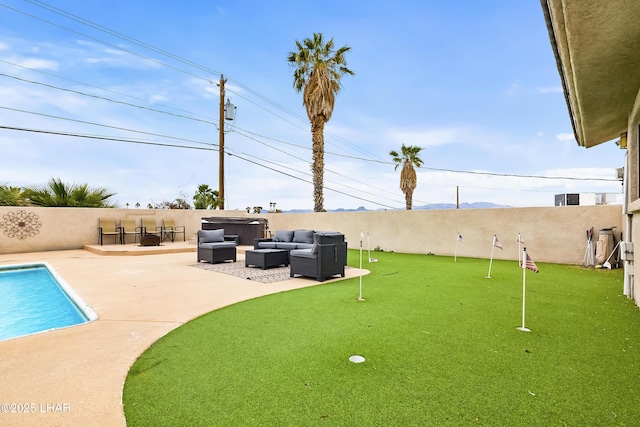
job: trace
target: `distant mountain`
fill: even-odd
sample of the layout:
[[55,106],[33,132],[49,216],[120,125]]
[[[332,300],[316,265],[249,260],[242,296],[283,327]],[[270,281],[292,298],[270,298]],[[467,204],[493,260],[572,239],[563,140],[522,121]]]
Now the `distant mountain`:
[[[506,205],[500,205],[488,202],[476,202],[472,203],[461,203],[459,207],[462,209],[479,209],[500,208],[511,207]],[[437,203],[435,204],[429,204],[418,206],[413,206],[413,210],[439,210],[456,209],[456,205],[452,203]],[[327,211],[329,212],[347,212],[372,211],[362,206],[355,209],[350,209],[340,208]],[[294,209],[283,211],[283,213],[311,213],[314,211],[310,209]],[[380,211],[385,209],[376,209]],[[405,209],[397,209],[401,211]]]
[[[500,208],[511,207],[504,205],[499,205],[494,203],[486,202],[476,202],[472,203],[460,203],[460,209],[481,209],[496,208]],[[456,209],[456,205],[452,203],[440,203],[438,204],[430,204],[419,206],[414,206],[413,209],[416,210],[435,210],[452,209]]]

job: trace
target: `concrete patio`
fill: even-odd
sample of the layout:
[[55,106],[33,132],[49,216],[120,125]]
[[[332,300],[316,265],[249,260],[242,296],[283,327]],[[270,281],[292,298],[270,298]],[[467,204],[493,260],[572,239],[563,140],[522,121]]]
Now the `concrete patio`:
[[[0,255],[0,265],[47,261],[99,315],[98,320],[82,325],[0,342],[2,381],[0,424],[6,426],[61,425],[126,426],[121,398],[123,384],[130,366],[148,347],[165,334],[194,318],[211,311],[237,302],[266,295],[321,284],[312,279],[298,278],[276,283],[265,284],[191,267],[195,262],[194,245],[178,242],[157,247],[141,248],[135,245],[105,245],[101,250],[111,252],[110,256],[94,253],[95,248],[76,250]],[[360,270],[352,268],[346,270],[346,278],[358,277]],[[238,252],[238,262],[244,262],[243,250]]]

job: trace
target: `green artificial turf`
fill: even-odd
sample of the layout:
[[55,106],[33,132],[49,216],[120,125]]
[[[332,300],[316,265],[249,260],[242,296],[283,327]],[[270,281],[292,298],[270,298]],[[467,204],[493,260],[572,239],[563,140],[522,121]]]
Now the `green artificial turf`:
[[[326,425],[378,426],[458,426],[462,425],[539,426],[637,425],[640,415],[640,312],[632,301],[622,295],[622,270],[589,270],[574,266],[537,263],[541,273],[526,272],[526,325],[532,332],[517,331],[522,322],[522,271],[515,261],[494,261],[490,278],[486,278],[489,260],[418,255],[375,252],[378,263],[365,263],[371,274],[362,278],[364,301],[358,303],[359,278],[307,288],[247,301],[209,313],[177,329],[158,341],[133,364],[125,383],[123,399],[128,426],[303,426]],[[349,264],[358,266],[358,252],[349,251]],[[363,355],[367,361],[357,364],[349,361],[351,355]]]

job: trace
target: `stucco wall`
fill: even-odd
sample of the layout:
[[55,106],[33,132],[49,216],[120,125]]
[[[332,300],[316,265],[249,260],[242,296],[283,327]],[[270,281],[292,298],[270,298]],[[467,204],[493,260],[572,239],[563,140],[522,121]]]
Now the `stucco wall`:
[[[0,207],[0,253],[14,253],[74,249],[98,242],[97,226],[99,216],[111,216],[116,218],[135,217],[138,223],[141,216],[153,216],[159,226],[164,216],[174,218],[177,225],[185,225],[187,240],[201,227],[201,217],[217,216],[252,217],[267,217],[271,230],[300,228],[339,231],[345,234],[350,248],[359,248],[360,230],[365,234],[364,249],[367,250],[367,232],[369,236],[371,250],[378,246],[385,251],[447,255],[453,255],[456,247],[456,238],[458,231],[463,237],[463,243],[458,245],[457,255],[461,257],[489,258],[493,234],[497,235],[505,250],[494,250],[494,259],[518,259],[517,236],[520,232],[531,256],[536,261],[575,264],[582,264],[586,248],[586,230],[594,226],[594,231],[615,226],[616,239],[622,230],[622,213],[620,205],[604,206],[578,206],[523,208],[442,210],[390,211],[291,214],[269,214],[251,215],[238,211],[115,209],[39,208]],[[37,230],[36,234],[9,237],[8,223],[17,218]],[[112,240],[105,238],[107,245]]]

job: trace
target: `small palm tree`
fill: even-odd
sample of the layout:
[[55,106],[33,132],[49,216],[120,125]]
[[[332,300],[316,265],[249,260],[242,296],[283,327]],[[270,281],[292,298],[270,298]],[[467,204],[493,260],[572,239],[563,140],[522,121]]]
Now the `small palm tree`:
[[20,187],[13,187],[6,184],[0,184],[0,206],[25,206],[28,204],[26,200]]
[[296,91],[303,93],[303,104],[306,108],[307,115],[311,123],[312,141],[312,152],[313,162],[312,166],[314,193],[314,212],[323,212],[324,139],[324,124],[330,120],[334,108],[335,96],[342,87],[340,80],[344,75],[354,75],[354,72],[347,68],[345,54],[351,49],[346,45],[334,51],[334,43],[332,38],[325,44],[322,33],[314,33],[312,38],[305,38],[302,43],[296,40],[297,50],[289,53],[288,60],[289,64],[295,68],[293,85]]
[[406,146],[402,143],[401,153],[394,151],[390,151],[390,156],[392,156],[396,170],[401,163],[403,165],[400,177],[400,189],[405,194],[406,210],[412,210],[412,200],[413,192],[417,186],[417,175],[413,166],[420,167],[424,162],[417,156],[422,149],[421,147],[413,146]]
[[193,198],[194,206],[195,209],[215,209],[219,207],[219,195],[218,191],[212,189],[206,184],[202,184],[198,186],[197,191]]
[[80,185],[63,183],[59,178],[52,178],[47,185],[35,185],[27,187],[24,191],[25,196],[31,204],[38,206],[49,207],[89,207],[110,208],[117,207],[107,200],[116,195],[105,188],[92,188],[85,184]]

